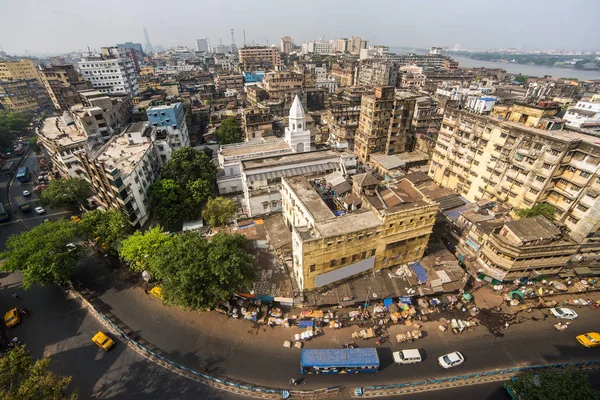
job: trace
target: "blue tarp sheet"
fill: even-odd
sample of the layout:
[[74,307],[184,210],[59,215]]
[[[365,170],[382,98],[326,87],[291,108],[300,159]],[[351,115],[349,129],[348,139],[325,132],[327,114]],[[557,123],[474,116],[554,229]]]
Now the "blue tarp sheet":
[[406,304],[412,304],[411,297],[409,296],[400,296],[399,301]]
[[418,262],[413,262],[415,263],[410,263],[409,266],[417,276],[418,279],[420,283],[425,283],[427,280],[427,275],[425,270],[423,266]]
[[385,307],[387,308],[393,303],[393,299],[391,298],[387,298],[383,300],[385,301],[383,302]]

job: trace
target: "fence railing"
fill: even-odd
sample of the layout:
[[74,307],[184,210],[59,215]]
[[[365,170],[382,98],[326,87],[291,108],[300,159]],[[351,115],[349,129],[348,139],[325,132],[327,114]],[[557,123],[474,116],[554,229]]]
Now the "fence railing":
[[428,379],[420,381],[386,385],[382,385],[357,388],[352,392],[356,395],[368,397],[375,394],[380,395],[381,392],[402,391],[409,389],[425,389],[430,386],[451,383],[462,382],[475,379],[476,383],[488,381],[488,377],[496,377],[506,375],[510,375],[525,372],[553,369],[563,369],[569,367],[573,367],[581,369],[596,369],[600,368],[600,360],[593,360],[591,361],[583,361],[555,364],[550,364],[518,367],[488,371],[450,377],[446,377],[437,379]]
[[130,337],[120,328],[107,317],[96,309],[85,297],[70,285],[69,290],[75,297],[79,298],[86,307],[110,329],[112,333],[117,335],[132,348],[137,349],[139,354],[151,360],[158,360],[158,363],[174,372],[205,384],[234,393],[247,395],[256,398],[318,398],[336,396],[342,387],[332,387],[320,389],[300,391],[271,388],[228,380],[215,377],[184,366],[166,358],[142,345]]

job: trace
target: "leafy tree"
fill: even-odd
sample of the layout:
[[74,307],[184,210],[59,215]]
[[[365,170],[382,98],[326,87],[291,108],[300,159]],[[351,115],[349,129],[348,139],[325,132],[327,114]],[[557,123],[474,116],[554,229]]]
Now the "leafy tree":
[[173,223],[180,222],[184,216],[184,209],[183,204],[184,200],[183,191],[179,184],[175,181],[171,179],[160,179],[151,185],[148,190],[149,203],[151,207],[161,221]]
[[220,234],[214,236],[210,242],[193,232],[187,232],[173,237],[171,245],[161,247],[154,254],[149,256],[150,271],[162,282],[161,286],[165,302],[195,309],[214,307],[218,299],[225,299],[251,281],[255,274],[253,257],[247,253],[246,249],[248,241],[244,236]]
[[57,375],[49,370],[50,358],[44,358],[40,360],[34,361],[25,346],[16,346],[4,354],[0,359],[0,398],[8,400],[43,399],[55,399],[72,400],[77,399],[77,393],[67,394],[66,390],[71,380],[71,377]]
[[4,260],[1,267],[3,271],[12,272],[20,270],[23,276],[23,287],[28,288],[35,284],[46,285],[55,283],[64,284],[70,277],[72,272],[76,269],[78,257],[79,248],[70,249],[66,246],[78,235],[78,224],[62,219],[57,221],[48,221],[22,233],[10,236],[6,242],[6,250],[0,254],[0,259]]
[[222,144],[238,143],[243,141],[243,136],[241,127],[239,122],[233,117],[229,117],[222,122],[219,126],[216,131],[216,137],[219,144],[224,145]]
[[41,154],[41,147],[38,143],[38,139],[37,136],[33,136],[35,137],[31,137],[28,142],[30,147],[37,155]]
[[236,204],[232,200],[222,197],[217,197],[209,199],[202,213],[203,218],[212,226],[219,226],[223,225],[236,214],[237,208]]
[[520,84],[525,84],[529,78],[529,76],[523,75],[519,75],[514,78],[514,81]]
[[592,388],[586,376],[582,373],[572,369],[568,369],[563,371],[552,371],[537,373],[525,373],[506,383],[506,384],[520,399],[535,400],[576,400],[580,399],[595,400],[600,400],[600,392]]
[[204,205],[214,193],[214,186],[208,181],[203,179],[199,179],[190,183],[189,183],[184,191],[185,195],[184,201],[187,217],[191,219],[194,219],[200,216],[201,210]]
[[177,182],[183,187],[189,183],[198,179],[203,179],[212,183],[215,181],[217,172],[216,167],[205,153],[189,147],[183,147],[172,153],[171,157],[161,170],[161,178],[166,179],[171,179]]
[[87,205],[87,198],[91,191],[89,183],[85,179],[71,178],[69,179],[57,179],[50,181],[46,189],[40,194],[39,198],[42,205],[57,208],[65,207],[75,211]]
[[113,251],[119,247],[121,242],[133,231],[126,215],[119,208],[112,208],[107,211],[95,210],[84,213],[80,225],[82,236],[86,239],[93,242],[96,246],[104,249]]
[[5,110],[0,110],[0,150],[6,149],[10,149],[15,138],[27,129],[31,118],[26,114]]
[[537,203],[533,208],[520,209],[516,211],[516,215],[521,218],[528,218],[537,216],[541,215],[547,218],[548,220],[553,221],[556,210],[553,206],[545,203]]
[[148,270],[153,276],[157,275],[156,271],[152,271],[150,265],[150,259],[172,244],[173,237],[163,233],[163,229],[160,225],[153,228],[144,232],[138,231],[124,240],[120,249],[119,254],[121,258],[127,260],[131,269],[138,272]]

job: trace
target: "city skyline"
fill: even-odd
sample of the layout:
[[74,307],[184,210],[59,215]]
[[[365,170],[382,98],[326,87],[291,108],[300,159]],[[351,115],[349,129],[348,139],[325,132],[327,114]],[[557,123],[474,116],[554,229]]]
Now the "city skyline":
[[[243,31],[246,31],[246,44],[278,44],[282,35],[291,36],[296,44],[321,37],[327,39],[351,36],[361,36],[373,44],[382,44],[394,47],[421,47],[438,46],[451,47],[458,43],[464,48],[522,48],[531,49],[562,48],[573,50],[597,50],[600,42],[600,21],[594,17],[600,14],[600,4],[577,1],[566,8],[556,1],[545,2],[535,1],[524,4],[511,0],[501,9],[496,6],[463,0],[458,3],[410,4],[406,5],[388,1],[379,2],[376,7],[366,4],[357,4],[350,7],[345,2],[337,1],[322,3],[307,1],[304,10],[317,6],[321,12],[311,14],[308,20],[303,13],[295,15],[296,5],[288,2],[263,1],[259,7],[230,1],[193,3],[182,2],[172,9],[161,8],[161,14],[155,12],[158,1],[150,0],[143,5],[109,3],[119,7],[119,13],[112,13],[104,30],[89,31],[88,26],[98,26],[100,21],[92,14],[86,12],[73,0],[61,0],[62,7],[46,4],[35,4],[30,0],[4,5],[5,14],[16,17],[5,21],[0,28],[1,46],[8,54],[56,54],[101,47],[124,41],[145,43],[143,28],[147,28],[154,45],[170,46],[183,45],[193,49],[197,38],[209,37],[213,46],[221,42],[231,44],[231,28],[235,29],[235,39],[238,46],[243,44]],[[30,21],[27,33],[18,36],[11,34],[21,26],[25,14]],[[557,28],[556,9],[561,9],[561,21],[577,21],[576,25]],[[382,10],[392,11],[396,18],[388,21],[381,18]],[[202,18],[201,27],[197,27],[200,14],[211,18]],[[69,22],[65,24],[65,16],[70,16]]]

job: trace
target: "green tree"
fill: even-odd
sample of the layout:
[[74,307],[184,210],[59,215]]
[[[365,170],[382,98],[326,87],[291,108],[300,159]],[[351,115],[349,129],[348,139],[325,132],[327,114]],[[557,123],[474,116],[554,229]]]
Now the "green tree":
[[33,136],[35,137],[31,137],[28,142],[31,149],[38,155],[42,154],[41,153],[41,147],[38,143],[38,139],[37,136]]
[[82,207],[87,207],[87,198],[91,192],[90,184],[85,180],[76,178],[51,180],[46,189],[40,194],[39,198],[42,205],[57,208],[65,207],[77,212]]
[[202,217],[207,221],[209,225],[214,227],[223,225],[236,214],[237,208],[236,204],[232,200],[222,197],[210,198],[202,212]]
[[556,210],[553,206],[545,203],[537,203],[533,208],[520,209],[516,211],[516,215],[520,218],[528,218],[537,216],[541,215],[547,218],[548,220],[553,221]]
[[225,144],[238,143],[243,141],[243,136],[241,127],[239,122],[233,117],[229,117],[222,122],[219,126],[216,131],[216,136],[217,140],[221,145]]
[[181,222],[184,217],[185,212],[183,191],[179,184],[174,180],[170,179],[160,179],[151,185],[148,190],[149,203],[159,220],[170,223],[174,223]]
[[6,148],[9,152],[12,147],[12,144],[16,137],[25,132],[29,125],[30,121],[30,117],[26,114],[5,110],[0,110],[0,150],[5,150]]
[[174,237],[171,245],[160,248],[157,253],[150,257],[150,266],[149,270],[155,273],[157,278],[162,281],[161,286],[165,303],[174,304],[193,309],[202,309],[215,306],[218,300],[227,298],[236,291],[241,289],[251,281],[255,273],[253,257],[247,253],[248,240],[243,235],[231,235],[219,234],[214,236],[210,242],[193,232],[185,232]]
[[535,400],[577,400],[581,399],[592,400],[600,400],[600,392],[592,388],[586,376],[582,373],[572,369],[568,369],[563,371],[552,371],[537,373],[525,373],[506,383],[506,384],[520,399]]
[[82,214],[82,220],[79,227],[84,238],[94,243],[94,245],[109,251],[114,252],[120,247],[120,243],[133,231],[126,215],[119,208],[112,208],[107,211],[95,210]]
[[120,249],[119,254],[121,258],[128,261],[131,269],[138,272],[148,270],[153,276],[157,276],[157,271],[151,271],[150,260],[171,245],[173,237],[164,233],[162,226],[157,226],[144,232],[138,231],[124,240]]
[[64,284],[70,277],[77,265],[79,248],[70,249],[66,246],[78,236],[78,224],[62,219],[61,220],[45,222],[29,230],[9,237],[6,242],[6,250],[0,254],[0,259],[4,260],[1,267],[3,271],[12,272],[20,270],[23,276],[23,285],[26,289],[35,284],[42,285],[47,285],[55,283]]
[[202,208],[209,199],[214,194],[214,187],[210,182],[204,179],[199,179],[192,182],[187,185],[184,191],[184,203],[188,219],[195,219],[200,216]]
[[523,75],[519,75],[514,78],[514,81],[520,84],[525,84],[529,78],[529,76]]
[[67,394],[66,390],[71,380],[71,377],[57,375],[50,371],[49,366],[50,362],[50,358],[44,358],[40,360],[34,361],[29,352],[24,346],[16,346],[4,354],[0,359],[0,398],[8,400],[49,399],[74,400],[78,397],[76,393]]
[[182,188],[189,183],[199,179],[203,179],[213,183],[215,182],[217,170],[215,165],[205,153],[189,147],[183,147],[172,153],[171,157],[161,170],[161,178],[166,179],[171,179],[179,183]]

